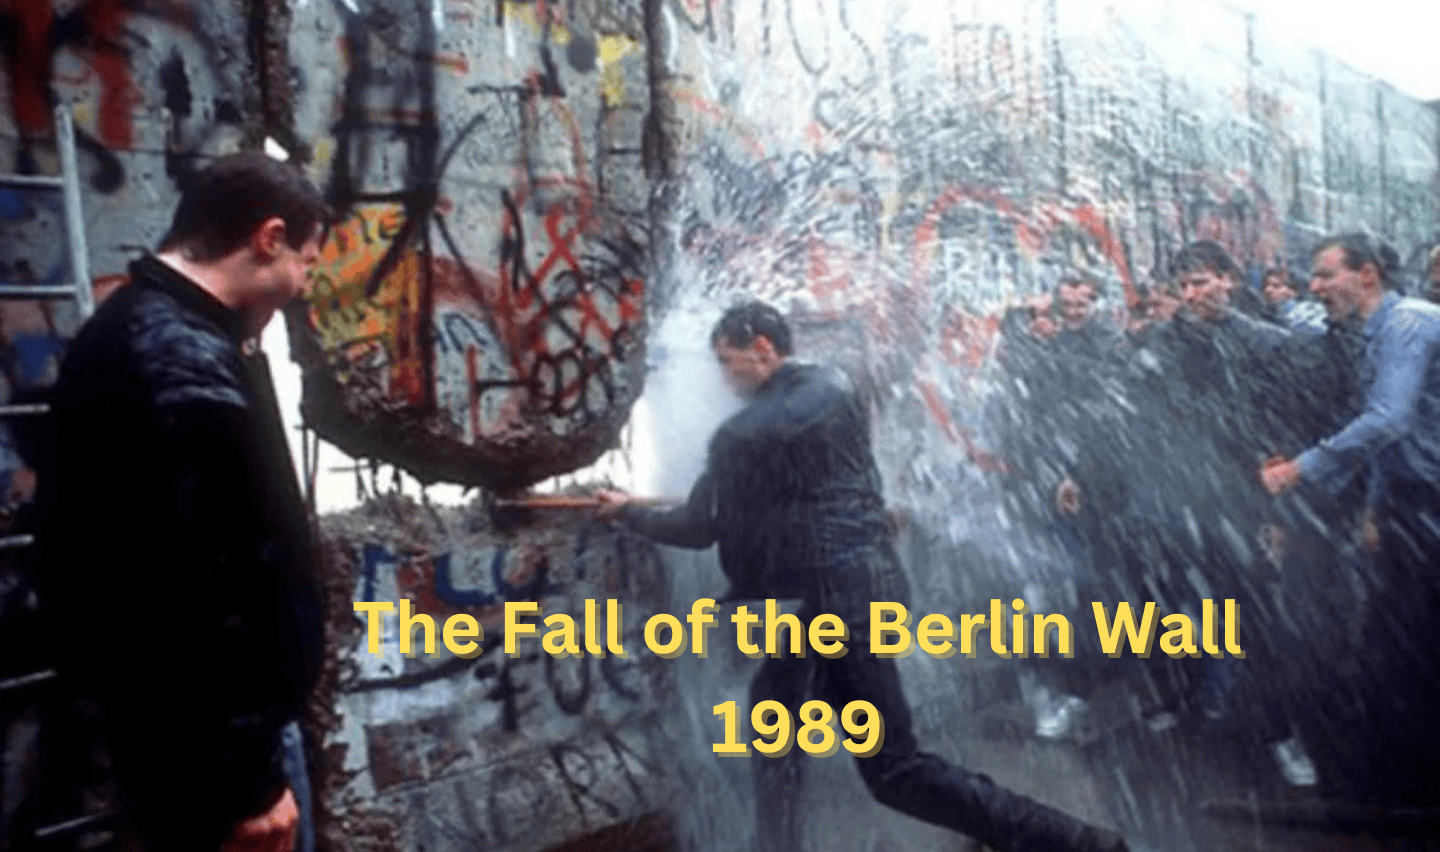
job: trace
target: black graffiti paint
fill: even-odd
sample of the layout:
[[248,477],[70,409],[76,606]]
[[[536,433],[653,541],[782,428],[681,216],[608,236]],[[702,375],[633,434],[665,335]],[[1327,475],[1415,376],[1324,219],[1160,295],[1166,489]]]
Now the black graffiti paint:
[[[643,279],[643,248],[627,237],[587,240],[577,268],[563,269],[545,280],[539,279],[528,262],[525,220],[514,197],[506,189],[500,194],[506,217],[499,254],[513,296],[536,305],[534,314],[545,319],[547,330],[557,331],[566,342],[562,347],[547,346],[544,351],[527,353],[516,366],[537,405],[552,416],[576,418],[583,426],[612,409],[618,394],[616,364],[623,364],[632,346],[640,344],[639,329],[623,317],[603,348],[596,348],[572,317],[586,312],[597,298],[617,306],[627,300],[638,300],[642,294],[630,288]],[[488,381],[476,383],[477,393],[502,384]],[[591,390],[598,387],[598,399]]]
[[[337,0],[353,58],[344,83],[341,118],[336,127],[337,147],[328,189],[329,201],[340,211],[360,202],[394,201],[404,206],[403,225],[366,281],[366,298],[372,298],[409,250],[431,257],[432,229],[457,265],[461,284],[478,306],[491,307],[478,275],[462,253],[436,203],[446,167],[471,135],[499,125],[504,110],[515,109],[521,129],[530,125],[534,100],[565,97],[558,66],[544,37],[538,49],[540,69],[527,83],[495,89],[496,107],[468,118],[443,153],[438,149],[439,127],[434,105],[434,30],[429,20],[408,20],[402,29],[384,5],[371,4],[356,13]],[[502,379],[477,379],[471,390],[475,395],[524,388],[533,399],[532,409],[586,426],[611,413],[620,393],[617,366],[640,341],[639,329],[625,321],[602,347],[587,339],[576,320],[595,300],[618,305],[622,299],[639,300],[626,281],[643,281],[643,247],[626,236],[584,240],[584,247],[575,246],[582,269],[562,269],[542,281],[527,267],[526,219],[507,190],[500,199],[505,219],[499,259],[509,278],[537,307],[524,318],[505,316],[497,310],[484,310],[477,321],[487,323],[491,340],[514,341],[516,324],[528,324],[519,337],[560,338],[567,344],[511,355],[516,375]],[[367,192],[362,177],[374,168],[376,134],[399,136],[408,150],[402,192]],[[422,322],[422,351],[459,344],[457,320],[450,319],[443,330]],[[376,91],[385,91],[391,111],[410,110],[418,118],[414,123],[374,122]],[[567,59],[579,69],[594,63],[594,43],[572,40]],[[420,316],[432,316],[433,273],[429,264],[422,264]],[[386,68],[383,84],[373,58],[381,46],[389,57],[400,57],[411,66],[403,72]],[[425,391],[433,396],[433,359],[425,358]],[[469,336],[477,342],[483,337],[470,328]]]
[[[21,132],[14,168],[19,173],[37,172],[35,145],[50,144],[52,108],[62,100],[55,87],[54,60],[63,52],[79,59],[99,82],[102,95],[94,132],[77,126],[75,139],[90,186],[102,195],[122,188],[128,175],[116,151],[133,146],[129,98],[132,88],[151,89],[158,83],[174,121],[166,171],[179,185],[217,126],[242,124],[242,116],[234,105],[243,95],[245,45],[237,44],[224,11],[206,4],[144,0],[75,3],[56,15],[47,0],[36,1],[0,6],[0,53],[5,57],[11,89],[10,110]],[[155,47],[155,36],[134,25],[141,17],[198,46],[190,61],[202,60],[219,86],[212,124],[187,138],[178,133],[181,120],[194,114],[194,99],[182,56],[176,50],[162,63],[157,79],[131,79],[140,53]],[[36,27],[45,27],[43,38],[33,38]]]
[[567,658],[563,661],[548,653],[545,656],[545,675],[547,685],[557,705],[566,715],[573,716],[580,715],[584,710],[591,691],[591,669],[588,655]]

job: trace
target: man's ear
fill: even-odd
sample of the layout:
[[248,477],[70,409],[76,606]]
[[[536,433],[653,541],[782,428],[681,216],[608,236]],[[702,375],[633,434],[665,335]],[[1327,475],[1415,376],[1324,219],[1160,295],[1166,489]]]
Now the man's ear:
[[287,229],[283,217],[273,216],[262,221],[252,234],[251,247],[257,256],[264,262],[269,262],[279,256],[287,242]]
[[1362,283],[1367,289],[1382,289],[1380,272],[1376,264],[1372,262],[1366,262],[1362,266],[1359,272]]

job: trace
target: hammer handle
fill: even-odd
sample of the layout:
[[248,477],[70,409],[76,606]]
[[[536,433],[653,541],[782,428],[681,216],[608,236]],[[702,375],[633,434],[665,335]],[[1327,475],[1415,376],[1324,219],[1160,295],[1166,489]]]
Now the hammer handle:
[[[496,505],[508,508],[574,510],[594,509],[602,505],[598,499],[590,497],[536,495],[518,498],[496,500]],[[634,503],[649,506],[672,505],[680,501],[668,498],[637,498]]]

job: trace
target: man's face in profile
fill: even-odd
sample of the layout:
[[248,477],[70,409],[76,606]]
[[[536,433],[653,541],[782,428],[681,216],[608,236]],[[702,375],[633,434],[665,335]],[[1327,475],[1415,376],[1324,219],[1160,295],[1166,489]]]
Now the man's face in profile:
[[1361,273],[1357,270],[1349,269],[1345,262],[1345,250],[1339,246],[1333,246],[1313,257],[1311,291],[1325,306],[1331,320],[1338,322],[1346,320],[1357,313],[1364,288]]
[[770,376],[770,357],[774,348],[764,336],[757,336],[748,346],[738,347],[723,338],[717,341],[713,348],[728,385],[740,397],[749,399]]

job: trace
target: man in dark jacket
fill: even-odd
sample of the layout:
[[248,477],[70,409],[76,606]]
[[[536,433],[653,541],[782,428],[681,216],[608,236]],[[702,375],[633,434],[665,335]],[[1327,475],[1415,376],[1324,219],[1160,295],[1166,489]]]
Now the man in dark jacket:
[[[776,309],[756,301],[729,310],[716,325],[711,341],[731,387],[750,402],[720,427],[711,441],[707,467],[684,505],[668,511],[645,509],[621,492],[598,492],[607,511],[640,532],[668,544],[698,549],[718,544],[721,566],[733,586],[730,599],[800,598],[802,623],[822,613],[840,616],[855,637],[867,636],[870,602],[909,602],[906,578],[891,540],[864,409],[843,373],[791,360],[791,333]],[[918,749],[894,659],[874,655],[862,641],[834,660],[818,654],[768,657],[751,685],[751,704],[775,699],[795,713],[806,699],[819,698],[838,708],[853,700],[871,701],[884,721],[884,743],[877,754],[857,760],[862,777],[878,801],[914,817],[970,835],[998,850],[1124,850],[1122,838],[997,786],[987,777],[961,769]],[[795,760],[758,757],[755,764],[761,845],[788,852],[801,847],[793,784],[800,766]]]
[[[1196,616],[1202,599],[1235,599],[1253,624],[1274,624],[1276,572],[1263,558],[1262,537],[1276,519],[1251,473],[1257,460],[1277,451],[1287,427],[1273,402],[1280,372],[1287,367],[1292,337],[1288,331],[1250,315],[1242,307],[1254,297],[1243,282],[1241,270],[1222,246],[1207,240],[1186,244],[1171,261],[1171,273],[1181,290],[1186,308],[1169,329],[1166,410],[1151,422],[1172,449],[1163,460],[1175,485],[1166,497],[1164,542],[1167,553],[1162,569],[1171,581],[1161,585],[1161,605]],[[1255,663],[1204,657],[1197,667],[1201,672],[1194,703],[1211,719],[1230,717],[1237,708],[1241,676],[1259,670]],[[1257,645],[1273,633],[1251,630],[1247,642]],[[1274,659],[1272,649],[1259,648],[1256,659]]]
[[282,771],[282,732],[296,720],[319,671],[322,617],[307,515],[289,456],[267,365],[252,343],[277,309],[298,295],[318,251],[326,205],[300,172],[260,154],[239,154],[215,160],[190,180],[158,252],[132,264],[129,284],[110,297],[79,333],[62,368],[53,403],[54,443],[41,475],[44,559],[38,579],[57,624],[63,676],[74,688],[100,701],[123,805],[123,833],[146,850],[290,849],[298,805]]

